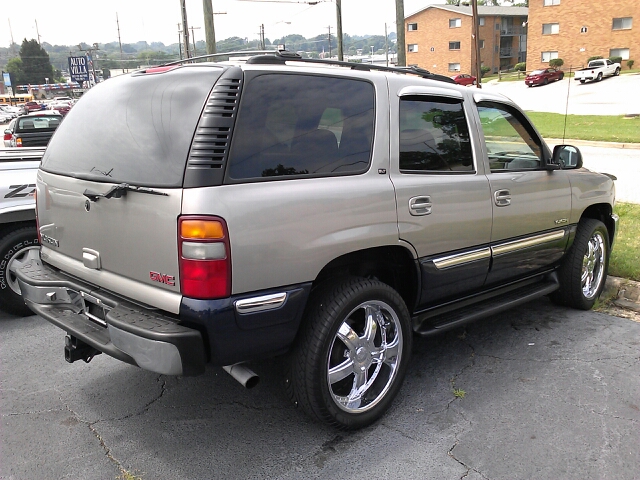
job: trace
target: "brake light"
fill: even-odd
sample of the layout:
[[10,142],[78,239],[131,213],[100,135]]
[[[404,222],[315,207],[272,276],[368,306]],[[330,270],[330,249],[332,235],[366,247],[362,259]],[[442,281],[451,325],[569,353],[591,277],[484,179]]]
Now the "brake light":
[[178,225],[179,258],[181,293],[185,296],[200,299],[212,299],[229,297],[231,293],[231,258],[228,231],[226,223],[222,218],[211,216],[184,216],[179,218]]
[[12,136],[12,134],[10,133],[5,133],[4,136],[4,140],[6,141],[10,141]]
[[14,146],[18,147],[22,147],[22,139],[21,137],[17,137],[16,140],[16,145]]

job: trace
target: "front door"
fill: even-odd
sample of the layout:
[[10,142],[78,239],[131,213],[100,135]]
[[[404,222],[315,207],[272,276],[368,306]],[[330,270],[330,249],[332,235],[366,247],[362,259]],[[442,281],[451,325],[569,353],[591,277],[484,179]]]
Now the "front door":
[[544,156],[548,154],[541,140],[527,119],[516,109],[509,105],[496,102],[479,102],[478,109],[488,156],[488,177],[491,189],[493,216],[493,227],[491,237],[493,260],[491,270],[487,279],[488,285],[510,278],[523,277],[549,266],[561,258],[568,240],[568,224],[571,208],[570,184],[566,172],[559,170],[546,170]]

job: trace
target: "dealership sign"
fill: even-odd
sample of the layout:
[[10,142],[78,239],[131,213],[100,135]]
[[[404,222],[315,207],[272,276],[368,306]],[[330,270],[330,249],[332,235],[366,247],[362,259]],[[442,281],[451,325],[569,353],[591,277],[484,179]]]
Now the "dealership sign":
[[70,74],[72,80],[78,82],[88,81],[89,79],[88,64],[86,56],[73,57],[68,57],[69,70]]

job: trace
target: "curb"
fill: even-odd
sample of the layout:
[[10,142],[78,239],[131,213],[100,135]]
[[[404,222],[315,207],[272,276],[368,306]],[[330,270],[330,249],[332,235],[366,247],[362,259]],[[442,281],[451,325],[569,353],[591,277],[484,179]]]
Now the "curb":
[[640,149],[640,143],[629,143],[631,142],[624,143],[614,142],[594,141],[586,140],[564,139],[564,142],[562,139],[548,138],[544,138],[545,142],[549,145],[571,144],[578,147],[583,146],[601,147],[608,148],[631,149]]
[[635,311],[640,313],[640,282],[635,281],[618,277],[608,276],[605,285],[602,296],[603,294],[605,298],[614,298],[613,303],[619,307]]

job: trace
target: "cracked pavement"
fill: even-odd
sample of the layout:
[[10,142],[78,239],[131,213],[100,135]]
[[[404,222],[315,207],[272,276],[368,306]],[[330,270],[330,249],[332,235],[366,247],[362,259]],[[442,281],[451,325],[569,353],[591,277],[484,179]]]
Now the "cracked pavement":
[[[247,391],[219,368],[208,368],[205,375],[194,378],[170,377],[149,373],[99,354],[90,364],[67,364],[63,357],[63,332],[37,317],[17,318],[0,312],[0,479],[117,479],[127,472],[145,479],[244,478],[338,478],[469,479],[640,479],[640,323],[599,313],[568,310],[542,300],[431,338],[415,338],[414,353],[405,383],[389,413],[375,425],[357,432],[339,432],[310,420],[289,403],[280,384],[279,361],[251,365],[262,376],[259,386]],[[465,391],[464,399],[453,396],[453,387]]]

